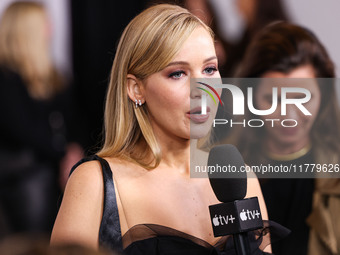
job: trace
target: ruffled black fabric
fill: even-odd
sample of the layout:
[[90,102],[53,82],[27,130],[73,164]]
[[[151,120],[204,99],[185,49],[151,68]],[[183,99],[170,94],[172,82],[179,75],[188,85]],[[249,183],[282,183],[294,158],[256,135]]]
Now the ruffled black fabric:
[[[129,255],[159,255],[184,254],[188,255],[192,254],[199,255],[231,255],[236,254],[232,236],[226,236],[219,239],[216,244],[212,245],[201,239],[177,230],[165,226],[153,224],[142,224],[134,226],[127,231],[122,239],[118,210],[114,185],[112,176],[112,172],[107,161],[95,155],[84,159],[77,163],[72,169],[70,174],[82,163],[93,160],[98,160],[102,166],[104,186],[104,203],[103,214],[99,232],[99,245],[114,251]],[[270,244],[287,236],[290,231],[286,228],[272,221],[264,221],[264,227],[260,229],[248,233],[252,254],[257,255],[268,254],[262,251]]]
[[[134,254],[138,255],[147,254],[155,255],[178,254],[202,254],[206,255],[210,254],[223,255],[230,255],[237,254],[233,242],[233,236],[224,236],[219,239],[216,244],[212,245],[201,239],[182,232],[168,227],[152,224],[141,224],[131,228],[123,237],[124,254],[130,255]],[[271,242],[271,238],[274,242],[281,239],[289,234],[289,230],[274,222],[268,221],[264,221],[264,228],[247,233],[250,241],[251,254],[256,255],[269,254],[263,251]]]

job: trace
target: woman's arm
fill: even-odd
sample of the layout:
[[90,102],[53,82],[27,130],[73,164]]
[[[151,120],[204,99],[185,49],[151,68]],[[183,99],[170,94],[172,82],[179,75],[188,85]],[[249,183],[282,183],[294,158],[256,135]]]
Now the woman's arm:
[[69,243],[74,243],[97,249],[98,247],[98,238],[103,209],[103,201],[104,195],[103,178],[100,163],[96,161],[91,161],[82,164],[73,172],[68,181],[61,206],[54,225],[51,238],[51,244],[54,245]]

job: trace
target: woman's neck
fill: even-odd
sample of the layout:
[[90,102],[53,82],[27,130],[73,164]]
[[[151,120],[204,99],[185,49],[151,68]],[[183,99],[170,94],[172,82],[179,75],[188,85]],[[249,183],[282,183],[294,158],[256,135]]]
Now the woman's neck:
[[190,139],[182,139],[180,138],[176,139],[172,139],[167,137],[162,139],[158,138],[158,140],[162,154],[162,158],[159,166],[164,166],[164,167],[177,169],[180,173],[185,174],[190,174]]

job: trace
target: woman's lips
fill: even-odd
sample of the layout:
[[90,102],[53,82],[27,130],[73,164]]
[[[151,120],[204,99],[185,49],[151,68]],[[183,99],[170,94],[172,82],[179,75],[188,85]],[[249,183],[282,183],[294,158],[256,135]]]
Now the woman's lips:
[[187,117],[191,120],[196,123],[203,123],[207,121],[209,119],[210,115],[210,109],[211,108],[207,107],[207,113],[203,115],[201,113],[201,107],[198,107],[194,108],[188,112],[187,113]]

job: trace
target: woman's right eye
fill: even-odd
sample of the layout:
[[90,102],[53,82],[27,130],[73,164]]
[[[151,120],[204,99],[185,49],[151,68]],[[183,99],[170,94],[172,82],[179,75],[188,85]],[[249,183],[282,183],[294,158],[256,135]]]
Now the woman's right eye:
[[175,79],[179,79],[186,73],[183,71],[178,71],[174,72],[168,75],[170,76],[167,77]]

